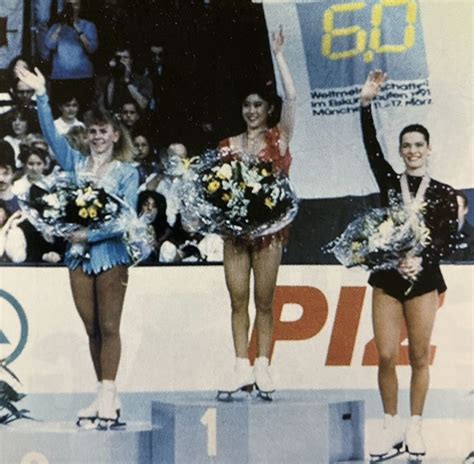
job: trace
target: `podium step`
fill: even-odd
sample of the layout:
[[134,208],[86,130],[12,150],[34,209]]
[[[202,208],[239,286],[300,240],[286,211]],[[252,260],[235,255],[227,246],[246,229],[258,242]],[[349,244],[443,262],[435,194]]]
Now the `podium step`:
[[21,420],[5,426],[0,426],[0,460],[2,464],[111,464],[115,463],[138,464],[151,464],[151,427],[149,422],[129,422],[124,430],[108,431],[84,430],[79,428],[70,422],[45,422]]
[[364,459],[364,401],[347,401],[333,402],[309,400],[294,393],[281,397],[277,396],[273,402],[266,402],[254,397],[229,403],[219,402],[212,396],[201,398],[187,394],[177,394],[171,399],[152,402],[152,454],[155,464],[205,464],[209,463],[242,464],[335,463],[341,461],[359,461]]

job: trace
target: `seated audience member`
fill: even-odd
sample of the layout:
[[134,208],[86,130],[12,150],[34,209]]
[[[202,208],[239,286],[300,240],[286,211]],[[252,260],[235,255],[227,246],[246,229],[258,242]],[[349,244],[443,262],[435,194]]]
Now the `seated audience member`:
[[34,91],[22,82],[15,78],[9,92],[11,98],[10,102],[9,110],[0,114],[0,136],[3,137],[9,133],[11,129],[10,124],[16,113],[20,110],[30,122],[29,132],[39,132],[40,129],[36,109],[36,104],[33,99]]
[[96,86],[96,91],[98,102],[107,109],[118,114],[121,110],[123,104],[132,100],[136,102],[141,111],[145,111],[148,107],[152,94],[152,84],[149,78],[141,75],[133,71],[133,59],[130,47],[124,46],[116,48],[114,55],[110,61],[108,74],[97,79]]
[[57,102],[58,96],[64,93],[76,95],[82,108],[86,108],[93,99],[94,95],[94,68],[91,58],[98,47],[97,33],[96,26],[91,22],[80,18],[81,8],[81,0],[66,0],[62,11],[57,22],[50,27],[46,35],[45,44],[51,54],[52,67],[50,77],[53,104]]
[[20,210],[13,213],[9,213],[3,201],[0,199],[0,262],[7,262],[20,263],[26,261],[26,248],[27,246],[25,236],[22,230],[18,227],[26,218]]
[[40,148],[30,147],[27,145],[22,145],[19,157],[24,167],[24,174],[17,180],[13,184],[12,190],[14,194],[20,197],[28,193],[32,185],[39,182],[44,179],[44,175],[48,161],[48,152]]
[[27,113],[23,110],[13,110],[10,114],[11,119],[8,128],[7,134],[4,138],[12,147],[14,151],[16,168],[21,168],[23,165],[19,159],[20,149],[20,144],[24,143],[29,132],[29,128],[31,124]]
[[71,95],[66,94],[58,96],[57,100],[58,106],[60,113],[60,117],[54,121],[55,126],[58,132],[62,135],[66,134],[72,127],[79,126],[86,127],[83,123],[76,118],[79,112],[79,102],[77,98]]
[[458,239],[455,250],[447,259],[447,261],[474,261],[474,227],[467,221],[467,217],[469,210],[469,204],[468,199],[464,192],[457,190],[456,194],[458,206]]
[[140,216],[145,219],[148,224],[152,227],[155,239],[153,252],[146,261],[148,263],[157,263],[159,260],[161,246],[171,234],[171,230],[166,219],[166,200],[164,196],[155,192],[149,191],[142,191],[139,195],[138,199],[137,210]]
[[33,149],[39,149],[47,152],[48,156],[44,172],[45,175],[49,175],[53,170],[57,166],[54,160],[54,153],[50,149],[44,138],[42,134],[38,133],[30,133],[26,136],[23,144]]
[[10,144],[0,139],[0,200],[2,200],[7,212],[11,214],[19,209],[19,205],[18,200],[12,190],[13,177],[16,169],[15,166],[15,157],[13,149]]
[[133,137],[138,129],[142,129],[143,125],[141,113],[137,104],[135,101],[131,100],[132,101],[124,102],[119,113],[120,119],[124,125],[128,130],[131,137]]
[[[62,242],[51,243],[52,239],[49,237],[45,238],[37,231],[29,221],[25,220],[20,226],[26,238],[27,247],[26,262],[30,262],[35,263],[43,261],[52,262],[57,262],[61,259],[61,255],[64,245]],[[6,142],[0,140],[0,200],[2,200],[6,210],[10,215],[20,210],[18,198],[13,191],[13,180],[15,169],[15,160],[12,147]]]
[[143,185],[151,175],[158,173],[160,169],[158,155],[148,139],[147,135],[144,133],[137,132],[133,140],[135,149],[134,158],[139,175],[139,185]]
[[183,174],[180,168],[187,156],[187,149],[182,143],[172,143],[168,148],[165,155],[160,159],[161,167],[159,172],[150,176],[146,182],[145,188],[161,194],[166,198],[167,204],[167,216],[169,225],[174,227],[179,211],[181,202],[178,191],[179,183],[179,177]]

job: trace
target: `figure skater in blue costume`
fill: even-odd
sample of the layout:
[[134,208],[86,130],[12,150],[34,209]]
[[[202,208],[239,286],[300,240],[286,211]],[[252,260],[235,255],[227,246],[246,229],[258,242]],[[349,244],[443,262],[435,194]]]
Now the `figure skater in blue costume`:
[[[79,243],[88,245],[88,258],[73,256],[69,247],[65,260],[69,270],[72,293],[77,310],[84,324],[89,340],[90,352],[98,383],[97,396],[91,405],[79,411],[77,425],[88,428],[111,429],[125,425],[119,421],[120,409],[115,383],[121,352],[121,342],[119,329],[128,276],[127,266],[131,263],[126,247],[122,239],[123,231],[115,230],[110,231],[82,228],[66,237],[71,244]],[[20,69],[17,74],[19,79],[35,90],[37,98],[37,108],[42,131],[47,142],[55,154],[58,162],[64,170],[71,173],[76,180],[79,175],[91,175],[98,180],[98,186],[103,187],[108,193],[118,196],[135,209],[137,200],[138,172],[128,162],[132,160],[133,146],[126,132],[115,118],[102,109],[94,109],[87,128],[87,143],[90,153],[82,153],[72,148],[64,137],[56,132],[45,86],[45,78],[37,68],[34,73],[26,69]]]

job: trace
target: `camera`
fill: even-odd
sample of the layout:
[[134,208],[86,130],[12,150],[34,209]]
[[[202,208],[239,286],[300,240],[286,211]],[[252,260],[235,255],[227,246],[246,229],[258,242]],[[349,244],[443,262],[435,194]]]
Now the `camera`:
[[66,2],[62,11],[59,16],[59,22],[62,22],[61,23],[72,27],[74,23],[74,9],[72,4],[68,2]]
[[124,78],[126,73],[126,69],[125,65],[121,62],[121,58],[120,55],[116,55],[110,60],[109,64],[109,68],[110,72],[113,76],[114,77],[118,79]]

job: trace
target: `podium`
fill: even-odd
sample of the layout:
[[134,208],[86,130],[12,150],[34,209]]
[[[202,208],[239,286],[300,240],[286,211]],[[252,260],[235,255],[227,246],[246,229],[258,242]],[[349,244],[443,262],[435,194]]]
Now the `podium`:
[[126,464],[137,463],[151,463],[151,431],[149,423],[128,423],[126,429],[119,431],[90,431],[80,429],[70,422],[43,422],[22,420],[0,428],[0,463],[5,464],[109,464],[120,463]]
[[272,403],[256,398],[230,402],[219,402],[208,393],[207,398],[193,394],[177,394],[165,401],[152,401],[152,456],[154,464],[205,464],[209,463],[230,464],[287,464],[355,462],[364,459],[364,409],[362,401],[328,402],[299,397],[297,392],[277,395]]
[[[37,417],[45,417],[44,421],[19,420],[0,428],[0,464],[208,464],[313,464],[360,463],[364,456],[364,402],[335,398],[330,399],[324,393],[316,391],[277,391],[272,402],[263,401],[255,396],[246,396],[231,402],[217,402],[215,392],[170,392],[123,395],[126,429],[110,431],[83,430],[63,418],[73,417],[80,404],[84,403],[83,395],[67,395],[56,400],[61,407],[51,408],[43,397],[31,401],[30,409],[37,412]],[[41,403],[45,411],[50,411],[49,415],[41,414]]]

